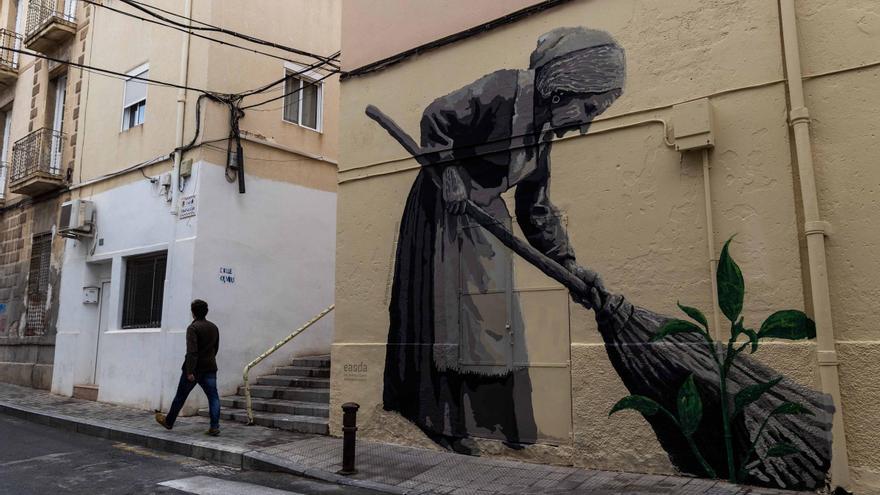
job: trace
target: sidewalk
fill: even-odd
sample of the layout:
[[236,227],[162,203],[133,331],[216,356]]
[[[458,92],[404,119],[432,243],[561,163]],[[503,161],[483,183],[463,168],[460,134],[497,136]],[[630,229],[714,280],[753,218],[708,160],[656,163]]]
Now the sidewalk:
[[530,494],[574,494],[607,495],[620,493],[633,494],[790,495],[794,492],[744,487],[708,480],[670,476],[607,472],[480,458],[363,441],[358,441],[357,458],[358,474],[350,477],[334,474],[340,469],[342,442],[337,438],[302,434],[230,422],[223,422],[220,438],[203,435],[208,425],[204,417],[179,418],[174,430],[169,432],[157,425],[148,411],[57,396],[42,391],[0,383],[0,412],[55,427],[247,469],[279,470],[331,482],[396,494],[451,494],[455,495]]

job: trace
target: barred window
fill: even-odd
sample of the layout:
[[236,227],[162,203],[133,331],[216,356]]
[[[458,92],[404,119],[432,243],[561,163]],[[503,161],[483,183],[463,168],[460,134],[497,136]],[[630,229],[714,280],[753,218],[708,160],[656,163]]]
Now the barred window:
[[151,328],[161,328],[161,322],[167,259],[167,251],[148,255],[127,258],[126,263],[122,324],[122,329]]
[[49,232],[33,235],[29,270],[27,307],[25,335],[30,336],[41,335],[46,332],[47,322],[47,310],[50,270],[52,233]]

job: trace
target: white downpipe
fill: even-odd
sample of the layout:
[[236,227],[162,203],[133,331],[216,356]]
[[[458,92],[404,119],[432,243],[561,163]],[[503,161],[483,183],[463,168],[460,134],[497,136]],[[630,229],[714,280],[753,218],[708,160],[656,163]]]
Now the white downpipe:
[[[185,118],[187,90],[181,88],[178,90],[177,99],[177,111],[175,133],[175,147],[179,151],[175,151],[171,182],[172,190],[172,197],[171,214],[176,216],[178,212],[179,194],[179,185],[180,179],[179,174],[182,157],[182,152],[178,149],[184,145]],[[188,81],[189,62],[191,35],[188,31],[185,36],[181,51],[181,57],[179,83],[182,86],[187,86]],[[192,18],[192,0],[185,0],[184,11],[184,15],[188,18]]]
[[809,272],[814,314],[817,330],[818,361],[822,390],[832,396],[836,407],[832,429],[833,434],[831,476],[833,485],[847,488],[850,482],[849,466],[840,389],[838,362],[835,346],[825,249],[825,237],[828,233],[828,225],[820,219],[811,140],[809,114],[805,103],[803,77],[798,44],[798,30],[795,0],[780,0],[781,27],[785,60],[790,109],[790,124],[792,128],[798,166],[808,254]]
[[[179,88],[177,98],[177,108],[175,146],[178,150],[174,153],[173,167],[171,174],[172,203],[170,212],[173,216],[171,234],[168,244],[167,257],[167,270],[170,276],[166,276],[166,285],[164,293],[168,296],[175,293],[174,288],[177,281],[174,276],[174,266],[177,241],[176,237],[178,220],[179,188],[179,174],[182,152],[178,149],[184,144],[184,129],[187,91]],[[187,86],[189,66],[191,33],[187,32],[181,48],[181,57],[179,81],[180,86]],[[184,15],[188,18],[192,18],[193,0],[185,0],[184,7]],[[160,380],[160,409],[164,400],[164,380]],[[168,338],[167,324],[163,324],[166,342]],[[166,304],[163,312],[167,312],[168,305]],[[172,320],[169,318],[162,318],[166,322]]]
[[708,149],[702,149],[702,162],[705,206],[707,237],[708,257],[711,285],[713,308],[713,323],[714,333],[716,340],[722,340],[722,330],[720,322],[718,292],[717,291],[717,257],[715,249],[715,241],[710,176],[710,162]]

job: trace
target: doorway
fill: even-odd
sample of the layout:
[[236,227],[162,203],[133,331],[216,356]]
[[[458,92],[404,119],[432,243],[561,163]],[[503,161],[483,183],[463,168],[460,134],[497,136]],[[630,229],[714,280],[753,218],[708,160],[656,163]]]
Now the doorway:
[[99,300],[97,333],[96,337],[94,366],[93,370],[91,383],[97,386],[99,373],[101,350],[101,337],[109,329],[109,299],[111,282],[108,280],[100,282]]

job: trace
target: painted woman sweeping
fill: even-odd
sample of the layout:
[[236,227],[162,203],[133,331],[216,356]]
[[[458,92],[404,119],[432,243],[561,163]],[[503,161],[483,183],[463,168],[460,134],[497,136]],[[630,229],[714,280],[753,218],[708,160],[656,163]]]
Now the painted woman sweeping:
[[[691,379],[703,398],[704,412],[698,428],[685,437],[677,421],[658,414],[644,414],[675,466],[687,473],[728,477],[728,463],[721,451],[728,437],[720,431],[718,383],[711,347],[700,344],[692,333],[674,333],[658,344],[651,341],[670,319],[630,304],[624,297],[607,292],[597,274],[579,266],[549,194],[551,140],[574,130],[586,132],[590,123],[622,94],[625,76],[625,51],[605,32],[576,27],[556,29],[540,37],[528,70],[499,70],[432,103],[423,113],[420,146],[378,109],[369,106],[366,113],[381,125],[423,165],[408,196],[400,227],[393,282],[383,401],[386,410],[399,412],[441,446],[464,454],[478,453],[471,436],[497,437],[516,449],[537,439],[523,339],[522,319],[516,298],[492,298],[493,294],[508,293],[513,280],[511,250],[570,289],[574,301],[594,310],[610,361],[631,393],[673,411],[681,387]],[[744,469],[746,482],[779,487],[813,487],[822,483],[829,464],[832,408],[829,397],[781,378],[771,393],[749,403],[730,429],[730,442],[738,459],[756,459]],[[727,376],[732,393],[776,378],[779,373],[743,355]],[[515,189],[515,217],[529,244],[514,237],[509,226],[510,215],[500,194]],[[776,415],[759,430],[758,420],[793,398],[810,414]],[[801,446],[797,453],[777,457],[759,456],[781,437]],[[694,454],[693,441],[713,447],[706,455]]]

